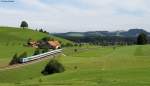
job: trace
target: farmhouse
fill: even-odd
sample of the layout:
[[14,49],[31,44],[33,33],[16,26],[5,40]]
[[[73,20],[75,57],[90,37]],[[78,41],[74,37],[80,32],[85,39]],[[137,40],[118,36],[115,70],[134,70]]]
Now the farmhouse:
[[51,40],[47,41],[31,41],[27,44],[30,46],[35,48],[39,48],[46,47],[50,49],[57,49],[61,47],[61,43],[60,45],[59,41],[53,40],[55,41],[49,41]]
[[61,44],[57,41],[48,41],[48,43],[52,49],[57,49],[61,47]]

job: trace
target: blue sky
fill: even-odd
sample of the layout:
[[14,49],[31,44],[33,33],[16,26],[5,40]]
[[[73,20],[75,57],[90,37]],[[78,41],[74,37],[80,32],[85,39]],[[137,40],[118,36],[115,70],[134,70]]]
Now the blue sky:
[[17,27],[19,26],[21,21],[24,20],[28,22],[30,27],[33,28],[43,28],[48,31],[51,32],[58,32],[79,31],[84,31],[105,30],[113,31],[118,30],[127,30],[130,28],[143,28],[146,30],[150,31],[150,4],[150,0],[13,0],[16,1],[12,3],[6,2],[0,2],[0,26],[12,26]]

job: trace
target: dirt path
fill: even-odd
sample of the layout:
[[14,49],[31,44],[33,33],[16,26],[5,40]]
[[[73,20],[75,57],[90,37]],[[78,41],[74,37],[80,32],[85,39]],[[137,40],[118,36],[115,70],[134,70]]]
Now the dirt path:
[[55,56],[60,54],[62,53],[58,53],[54,55],[49,56],[36,60],[25,63],[20,64],[12,65],[9,66],[9,65],[5,67],[1,68],[0,67],[0,71],[3,71],[13,69],[19,68],[25,66],[37,63],[45,60],[54,58],[57,57]]

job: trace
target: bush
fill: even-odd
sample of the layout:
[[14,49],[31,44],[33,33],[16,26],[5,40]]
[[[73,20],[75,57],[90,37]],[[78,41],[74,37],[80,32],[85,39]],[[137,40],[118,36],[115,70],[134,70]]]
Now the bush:
[[77,52],[79,50],[75,49],[74,48],[74,52]]
[[40,40],[42,41],[46,41],[46,42],[51,40],[54,41],[54,39],[50,37],[45,37]]
[[26,58],[27,56],[27,52],[23,52],[18,58],[20,59],[21,58]]
[[56,59],[51,59],[53,60],[49,60],[51,61],[49,62],[41,73],[44,75],[47,75],[55,73],[60,73],[65,71],[65,70],[62,64],[57,61]]
[[63,46],[68,47],[72,47],[74,45],[71,43],[67,43]]
[[42,53],[48,52],[49,50],[48,46],[47,48],[46,46],[44,49],[43,47]]
[[17,52],[13,57],[9,64],[10,65],[17,64],[18,62]]
[[38,48],[34,51],[34,55],[36,55],[40,54],[40,49]]
[[9,64],[9,65],[18,64],[20,62],[20,58],[26,58],[27,56],[27,52],[22,53],[19,57],[17,54],[15,54]]

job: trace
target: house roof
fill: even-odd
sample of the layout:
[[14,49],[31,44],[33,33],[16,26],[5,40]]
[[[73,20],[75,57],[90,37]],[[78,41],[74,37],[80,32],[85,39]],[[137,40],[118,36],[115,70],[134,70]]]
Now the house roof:
[[61,44],[57,41],[48,41],[48,45],[49,43],[51,47],[52,45],[53,48],[57,48],[61,46]]

